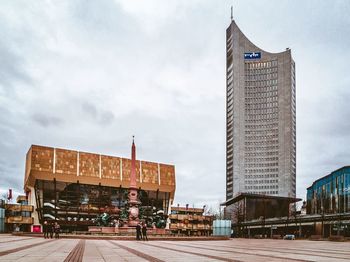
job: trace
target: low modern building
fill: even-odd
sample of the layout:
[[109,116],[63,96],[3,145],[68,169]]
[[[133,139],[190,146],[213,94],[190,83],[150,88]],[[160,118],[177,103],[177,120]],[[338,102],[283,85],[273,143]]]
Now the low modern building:
[[[0,220],[4,219],[0,223],[3,224],[3,231],[8,232],[17,231],[30,232],[32,227],[33,223],[32,213],[34,209],[33,206],[28,204],[27,197],[23,195],[19,195],[16,200],[17,204],[7,203],[3,203],[3,211],[0,211]],[[1,228],[0,231],[1,233]]]
[[171,207],[171,214],[169,215],[170,223],[170,229],[172,233],[177,235],[198,236],[207,236],[212,234],[212,230],[213,216],[209,215],[204,215],[204,208],[197,208],[181,207]]
[[233,214],[231,219],[234,223],[238,221],[247,221],[262,218],[270,218],[288,216],[290,213],[291,208],[291,204],[301,201],[301,199],[296,198],[273,196],[256,194],[246,193],[240,193],[235,197],[223,203],[223,205],[226,205],[233,209],[232,212],[228,211],[229,214]]
[[307,214],[310,215],[319,216],[320,220],[317,224],[315,229],[317,234],[328,236],[334,234],[350,235],[350,166],[344,166],[317,180],[307,189]]
[[[253,234],[251,231],[261,234],[265,231],[265,224],[268,219],[286,217],[287,219],[292,216],[293,204],[302,200],[297,198],[264,195],[247,193],[240,193],[235,197],[221,204],[226,207],[224,217],[228,219],[231,219],[235,235],[238,236],[249,236]],[[251,230],[252,228],[246,225],[252,222],[258,222],[264,230]]]
[[[263,236],[267,237],[282,236],[286,234],[294,234],[298,237],[315,237],[319,238],[336,237],[350,237],[350,166],[344,166],[317,180],[307,189],[307,201],[303,203],[303,206],[300,213],[296,212],[291,207],[288,213],[288,201],[293,207],[293,202],[300,200],[298,199],[282,199],[275,202],[277,199],[267,205],[265,200],[261,199],[257,202],[247,195],[243,194],[232,199],[228,204],[235,204],[233,227],[240,229],[243,236]],[[306,209],[306,213],[302,211]]]
[[315,181],[307,190],[307,214],[328,214],[343,213],[350,212],[350,166],[345,166]]
[[[93,226],[102,214],[107,214],[111,221],[127,219],[127,209],[128,189],[130,184],[131,160],[126,158],[48,147],[44,146],[32,145],[26,156],[26,167],[24,183],[24,188],[28,197],[29,204],[34,206],[32,230],[41,226],[44,220],[60,222],[63,231],[87,230],[89,226]],[[156,220],[163,220],[170,213],[170,206],[174,198],[175,190],[175,166],[166,164],[137,160],[136,165],[137,186],[140,203],[139,207],[141,216],[146,217],[148,223],[163,224]]]

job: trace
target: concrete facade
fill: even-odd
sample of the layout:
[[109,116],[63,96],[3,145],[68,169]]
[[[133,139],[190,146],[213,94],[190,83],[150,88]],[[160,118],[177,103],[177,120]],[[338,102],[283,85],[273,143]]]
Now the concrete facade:
[[296,119],[295,96],[295,64],[292,58],[290,49],[279,53],[269,53],[257,47],[243,34],[233,20],[226,32],[226,52],[227,56],[226,71],[226,154],[226,201],[242,192],[290,197],[295,197],[296,180]]

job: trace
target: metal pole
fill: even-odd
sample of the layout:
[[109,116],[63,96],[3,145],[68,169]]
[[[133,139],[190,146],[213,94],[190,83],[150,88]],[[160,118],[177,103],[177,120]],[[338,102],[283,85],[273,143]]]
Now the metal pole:
[[57,193],[56,182],[56,178],[54,178],[54,187],[55,201],[55,222],[57,219]]

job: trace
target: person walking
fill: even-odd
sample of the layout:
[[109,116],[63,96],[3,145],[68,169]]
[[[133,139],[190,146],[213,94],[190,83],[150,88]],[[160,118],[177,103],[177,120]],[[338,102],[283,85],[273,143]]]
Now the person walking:
[[50,233],[50,238],[52,239],[54,234],[55,228],[54,222],[53,222],[49,225],[48,226],[49,228],[48,229]]
[[138,223],[140,224],[140,240],[143,240],[143,233],[142,229],[143,227],[143,222]]
[[142,227],[142,233],[144,242],[146,239],[148,242],[147,231],[147,226],[145,222]]
[[49,225],[47,221],[45,220],[43,224],[43,228],[44,236],[45,240],[47,238],[49,238]]
[[141,234],[141,226],[139,222],[136,227],[136,240],[140,240]]
[[55,232],[55,238],[58,239],[59,239],[60,227],[60,226],[56,221],[55,224],[54,228]]

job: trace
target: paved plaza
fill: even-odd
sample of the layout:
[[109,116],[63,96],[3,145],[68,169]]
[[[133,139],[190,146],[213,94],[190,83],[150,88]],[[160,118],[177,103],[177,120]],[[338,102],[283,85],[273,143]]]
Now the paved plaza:
[[105,261],[250,261],[326,261],[350,261],[350,242],[339,242],[296,240],[294,241],[282,240],[236,239],[219,241],[153,241],[145,242],[113,240],[92,240],[70,239],[48,240],[36,237],[21,237],[9,235],[0,235],[0,261],[14,261],[19,262],[42,261],[92,261],[96,262]]

